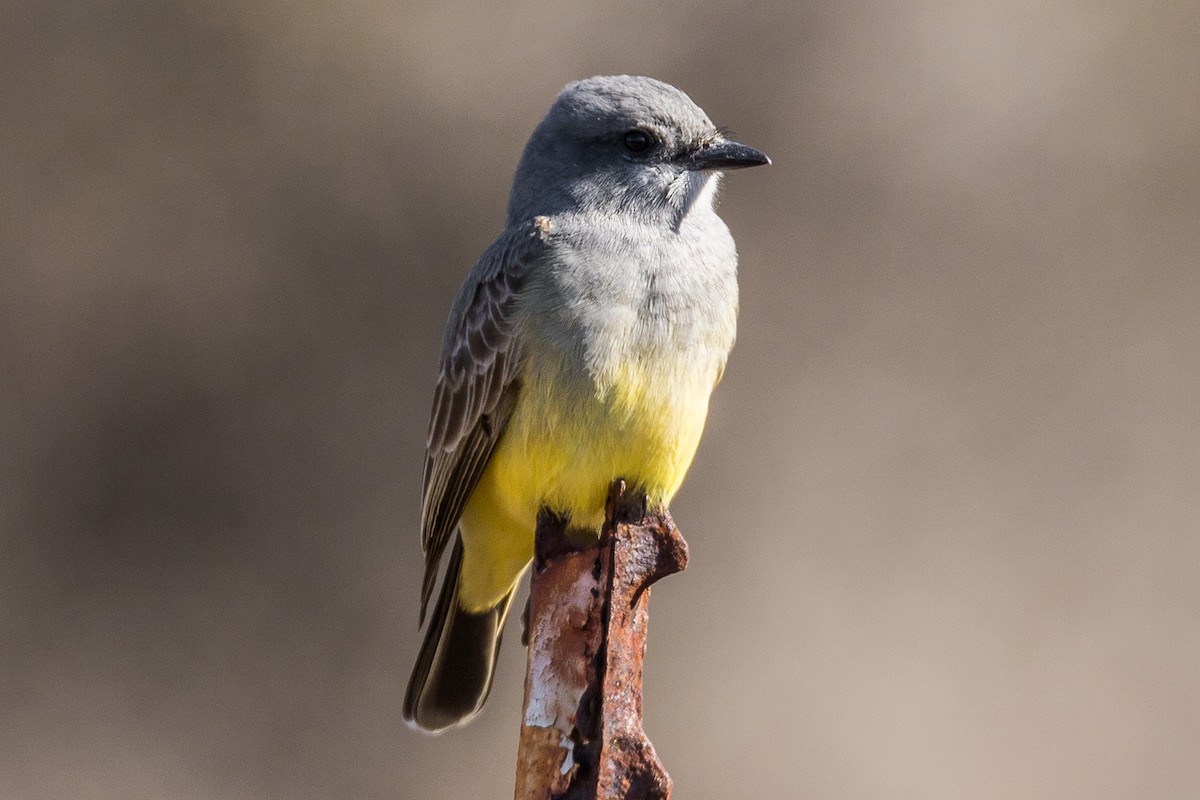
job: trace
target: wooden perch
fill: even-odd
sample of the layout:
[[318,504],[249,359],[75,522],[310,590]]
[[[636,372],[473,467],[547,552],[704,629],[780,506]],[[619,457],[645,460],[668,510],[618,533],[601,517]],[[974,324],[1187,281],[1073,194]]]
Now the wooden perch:
[[642,728],[642,672],[648,617],[649,586],[660,578],[685,569],[688,547],[666,511],[646,511],[644,497],[628,491],[621,480],[611,488],[604,527],[599,542],[582,547],[571,540],[563,521],[545,513],[538,520],[527,627],[529,642],[524,714],[518,756],[515,800],[654,800],[670,798],[671,782]]

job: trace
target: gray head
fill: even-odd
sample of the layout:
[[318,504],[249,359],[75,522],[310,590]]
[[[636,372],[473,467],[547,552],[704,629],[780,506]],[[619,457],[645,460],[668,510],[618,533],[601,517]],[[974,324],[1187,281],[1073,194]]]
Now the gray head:
[[509,205],[510,225],[540,214],[549,216],[575,210],[633,214],[645,221],[659,220],[676,226],[702,195],[711,208],[712,192],[703,191],[718,180],[718,171],[770,163],[763,153],[729,140],[682,90],[652,78],[629,76],[598,76],[566,85],[530,138],[517,169]]

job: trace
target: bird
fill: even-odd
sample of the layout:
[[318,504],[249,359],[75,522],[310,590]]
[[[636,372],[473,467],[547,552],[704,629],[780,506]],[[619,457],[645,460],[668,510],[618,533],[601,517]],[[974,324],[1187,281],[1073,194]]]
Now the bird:
[[[735,141],[679,88],[653,78],[621,75],[590,77],[565,85],[533,132],[519,160],[509,198],[505,229],[479,259],[456,295],[446,323],[427,437],[420,526],[425,562],[419,621],[427,627],[404,699],[403,716],[411,727],[434,734],[465,723],[478,715],[491,689],[502,631],[519,582],[533,556],[536,519],[543,510],[555,514],[581,535],[599,535],[610,484],[619,479],[643,494],[648,507],[665,508],[680,487],[702,436],[711,393],[720,381],[735,338],[738,307],[737,256],[733,238],[714,206],[722,172],[771,163],[763,152]],[[427,614],[443,560],[444,578],[431,614]]]

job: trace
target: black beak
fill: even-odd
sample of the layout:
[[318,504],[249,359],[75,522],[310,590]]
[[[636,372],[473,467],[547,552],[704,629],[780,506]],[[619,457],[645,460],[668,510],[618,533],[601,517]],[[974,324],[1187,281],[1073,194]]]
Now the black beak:
[[771,160],[767,155],[756,149],[739,143],[722,139],[716,140],[686,153],[676,162],[687,170],[705,171],[730,170],[770,164]]

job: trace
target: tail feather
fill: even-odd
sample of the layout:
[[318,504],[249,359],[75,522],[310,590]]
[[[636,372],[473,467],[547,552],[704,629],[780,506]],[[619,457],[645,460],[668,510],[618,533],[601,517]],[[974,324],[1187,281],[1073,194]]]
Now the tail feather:
[[513,593],[509,592],[496,606],[481,613],[467,612],[457,605],[457,592],[462,562],[462,540],[458,537],[451,554],[443,584],[409,683],[403,707],[404,720],[412,726],[433,734],[466,723],[480,711],[490,691],[504,623],[511,605]]

